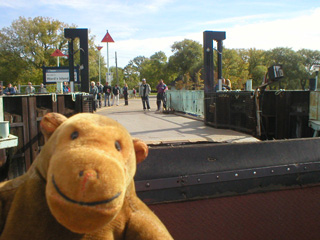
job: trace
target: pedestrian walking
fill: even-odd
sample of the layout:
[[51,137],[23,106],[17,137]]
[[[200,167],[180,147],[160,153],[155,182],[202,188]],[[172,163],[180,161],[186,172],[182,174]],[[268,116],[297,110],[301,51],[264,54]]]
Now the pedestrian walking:
[[150,111],[149,98],[149,94],[151,93],[151,89],[150,85],[146,83],[146,79],[144,77],[142,80],[142,83],[139,88],[139,94],[141,97],[143,105],[143,109],[145,112],[147,108],[148,111]]
[[123,88],[123,92],[125,103],[125,105],[128,105],[128,86],[126,83],[125,86]]
[[97,90],[97,104],[99,107],[100,108],[101,108],[101,104],[103,91],[103,86],[99,83],[101,82],[97,82],[96,84]]
[[167,89],[168,91],[168,87],[167,86],[162,79],[158,82],[160,83],[156,86],[157,92],[157,110],[155,111],[160,111],[161,109],[161,101],[163,104],[163,109],[166,109],[166,95],[165,93]]
[[112,107],[114,104],[115,101],[117,106],[119,105],[119,101],[120,89],[117,84],[116,86],[115,84],[115,88],[114,86],[112,92],[113,92],[113,96]]
[[97,106],[97,96],[98,90],[96,86],[95,87],[95,82],[93,81],[91,81],[89,92],[89,93],[93,95],[93,110],[95,113]]
[[104,104],[105,108],[107,106],[107,102],[108,102],[108,106],[110,106],[110,101],[111,91],[112,89],[108,82],[106,82],[103,88],[104,96]]
[[136,90],[137,89],[133,88],[133,98],[136,98]]

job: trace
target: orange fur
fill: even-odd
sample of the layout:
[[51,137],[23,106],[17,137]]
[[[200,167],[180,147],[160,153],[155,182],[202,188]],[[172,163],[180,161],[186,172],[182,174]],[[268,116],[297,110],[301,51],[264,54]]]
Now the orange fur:
[[0,218],[0,240],[27,239],[57,239],[61,240],[68,239],[81,240],[146,239],[154,240],[172,239],[166,228],[145,204],[136,196],[133,179],[136,169],[136,162],[141,162],[147,157],[148,151],[147,145],[138,139],[133,140],[125,128],[115,121],[105,117],[87,113],[76,115],[68,119],[58,113],[50,113],[44,117],[41,123],[41,129],[47,141],[32,166],[26,174],[18,178],[0,184],[0,201],[1,205]]

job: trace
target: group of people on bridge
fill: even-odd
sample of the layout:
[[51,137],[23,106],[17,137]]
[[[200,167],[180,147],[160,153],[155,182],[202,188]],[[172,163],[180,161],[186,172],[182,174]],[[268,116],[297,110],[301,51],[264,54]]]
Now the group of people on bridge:
[[[121,92],[120,87],[116,84],[113,88],[107,81],[104,86],[99,82],[95,83],[95,82],[91,80],[89,94],[93,94],[93,111],[96,111],[97,109],[102,107],[102,100],[104,97],[104,107],[109,107],[115,105],[119,106],[119,99]],[[143,111],[151,111],[149,100],[149,96],[151,93],[151,86],[147,83],[145,78],[143,78],[141,83],[139,87],[139,95],[142,99]],[[162,79],[161,79],[156,87],[157,91],[157,111],[161,111],[161,102],[163,105],[163,109],[166,109],[166,97],[165,93],[168,89],[167,85],[166,85]],[[128,105],[128,99],[129,93],[128,86],[126,83],[122,89],[122,93],[125,101],[125,105]],[[135,98],[136,95],[136,91],[133,87],[132,93]],[[111,96],[112,98],[112,104],[111,101]]]
[[[14,86],[10,83],[8,83],[7,87],[2,87],[4,86],[0,85],[0,95],[14,95],[19,94],[21,93],[17,86],[16,85]],[[40,87],[36,92],[36,89],[32,86],[32,82],[28,82],[28,84],[26,88],[24,93],[27,94],[43,93],[47,93],[47,90],[42,82],[40,85]]]

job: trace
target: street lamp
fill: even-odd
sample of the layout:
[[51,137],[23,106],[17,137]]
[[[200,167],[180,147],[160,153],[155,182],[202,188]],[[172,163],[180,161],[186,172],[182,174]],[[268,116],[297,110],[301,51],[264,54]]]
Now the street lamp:
[[101,85],[101,74],[100,61],[100,57],[101,55],[100,50],[104,47],[100,46],[95,47],[98,49],[99,53],[99,82]]

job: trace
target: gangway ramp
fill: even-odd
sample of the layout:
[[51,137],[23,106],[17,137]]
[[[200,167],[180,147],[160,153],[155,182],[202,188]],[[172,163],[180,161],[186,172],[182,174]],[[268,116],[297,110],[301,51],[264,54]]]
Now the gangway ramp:
[[[150,99],[150,103],[151,111],[143,111],[141,98],[129,99],[129,105],[125,106],[123,101],[121,98],[119,106],[97,108],[96,114],[107,116],[117,121],[127,128],[127,129],[134,138],[138,138],[144,141],[148,144],[177,143],[183,143],[208,142],[227,143],[250,142],[255,142],[260,141],[256,138],[247,134],[228,129],[218,129],[205,125],[203,121],[196,119],[174,114],[168,114],[156,112],[156,99],[153,95]],[[104,106],[103,101],[102,104]]]

